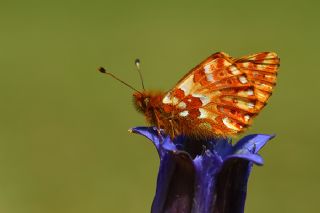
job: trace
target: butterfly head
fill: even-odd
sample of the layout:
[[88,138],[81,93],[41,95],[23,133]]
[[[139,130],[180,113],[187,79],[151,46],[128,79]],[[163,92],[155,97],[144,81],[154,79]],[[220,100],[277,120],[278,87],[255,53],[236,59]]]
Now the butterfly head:
[[140,60],[136,58],[135,63],[140,78],[142,87],[142,91],[140,91],[135,88],[114,75],[106,70],[105,68],[101,67],[98,70],[102,73],[110,76],[124,85],[135,91],[133,95],[133,99],[134,105],[139,112],[141,112],[145,113],[150,109],[154,108],[159,104],[155,101],[159,99],[155,97],[159,94],[156,94],[145,90],[144,84],[141,71],[140,70]]
[[137,111],[142,112],[146,112],[147,110],[150,106],[150,98],[151,98],[149,94],[139,92],[135,92],[133,95],[133,99],[134,105],[137,110]]

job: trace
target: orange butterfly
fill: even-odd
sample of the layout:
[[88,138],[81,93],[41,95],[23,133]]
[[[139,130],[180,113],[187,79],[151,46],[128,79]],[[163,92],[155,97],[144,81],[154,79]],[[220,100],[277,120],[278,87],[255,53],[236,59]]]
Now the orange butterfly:
[[[183,135],[203,139],[220,136],[222,137],[233,136],[242,132],[251,125],[253,119],[261,110],[266,104],[276,83],[276,78],[280,60],[275,52],[264,52],[239,58],[233,58],[223,52],[219,52],[212,55],[190,71],[170,90],[166,92],[138,91],[101,67],[100,71],[110,75],[136,91],[133,95],[134,99],[134,104],[138,111],[144,114],[148,123],[162,129],[173,138],[178,135]],[[139,61],[135,61],[137,66],[142,81],[142,77],[139,68]]]

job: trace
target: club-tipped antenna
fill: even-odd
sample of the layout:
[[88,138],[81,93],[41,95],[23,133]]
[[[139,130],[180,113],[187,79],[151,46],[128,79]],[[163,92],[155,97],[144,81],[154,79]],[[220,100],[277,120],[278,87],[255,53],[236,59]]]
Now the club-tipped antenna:
[[145,90],[144,82],[143,79],[140,67],[140,60],[138,59],[136,59],[135,62],[136,67],[140,77],[140,79],[142,86],[143,90]]
[[98,70],[99,71],[104,74],[109,75],[116,80],[120,82],[133,90],[141,94],[142,93],[129,84],[123,81],[117,77],[113,74],[109,72],[107,72],[107,70],[103,67],[99,67]]

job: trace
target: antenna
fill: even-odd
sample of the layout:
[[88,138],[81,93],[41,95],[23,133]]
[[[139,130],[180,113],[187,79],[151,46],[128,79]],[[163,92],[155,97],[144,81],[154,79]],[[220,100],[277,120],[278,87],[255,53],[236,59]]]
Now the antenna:
[[136,59],[135,62],[136,67],[139,74],[142,86],[143,90],[145,90],[144,83],[141,71],[140,66],[140,60],[138,59]]
[[113,78],[125,85],[135,91],[141,94],[142,94],[142,93],[127,83],[123,81],[114,75],[112,73],[108,72],[107,71],[104,67],[99,67],[98,70],[99,71],[104,74],[109,75]]

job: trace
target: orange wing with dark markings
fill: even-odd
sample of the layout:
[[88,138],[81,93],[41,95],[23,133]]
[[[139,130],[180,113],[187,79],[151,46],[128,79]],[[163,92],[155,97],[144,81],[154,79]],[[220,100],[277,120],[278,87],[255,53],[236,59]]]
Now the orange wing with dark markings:
[[[212,55],[194,68],[181,79],[174,88],[165,95],[162,101],[165,111],[172,114],[173,122],[173,128],[178,130],[177,133],[181,133],[187,135],[193,135],[202,137],[201,134],[209,134],[221,136],[230,136],[241,132],[251,124],[252,120],[261,110],[265,105],[272,92],[276,82],[276,76],[280,61],[277,55],[272,52],[264,52],[247,56],[237,59],[230,57],[227,53],[219,52]],[[188,124],[187,127],[181,128],[184,124]]]

